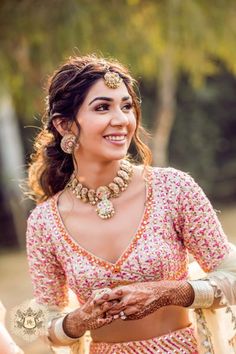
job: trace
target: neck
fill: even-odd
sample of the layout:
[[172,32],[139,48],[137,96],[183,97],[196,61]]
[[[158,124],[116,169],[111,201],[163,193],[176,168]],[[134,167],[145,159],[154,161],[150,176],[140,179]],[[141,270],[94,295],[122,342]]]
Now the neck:
[[119,160],[115,161],[107,162],[87,162],[89,161],[84,162],[80,161],[77,164],[77,168],[75,165],[76,176],[79,181],[83,184],[90,189],[96,189],[100,186],[107,185],[112,182],[112,181],[116,175],[116,174],[119,169]]

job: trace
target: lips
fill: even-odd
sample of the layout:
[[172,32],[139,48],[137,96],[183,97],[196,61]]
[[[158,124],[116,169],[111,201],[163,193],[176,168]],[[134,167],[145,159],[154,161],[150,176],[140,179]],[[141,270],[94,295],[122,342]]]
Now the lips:
[[126,139],[127,133],[116,133],[112,134],[106,135],[103,137],[107,140],[112,141],[122,141]]

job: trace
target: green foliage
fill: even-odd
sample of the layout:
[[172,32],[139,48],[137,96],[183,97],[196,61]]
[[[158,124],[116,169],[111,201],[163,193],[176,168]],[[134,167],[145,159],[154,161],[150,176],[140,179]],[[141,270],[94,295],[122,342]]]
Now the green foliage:
[[235,200],[236,194],[236,142],[235,138],[236,130],[236,105],[235,100],[236,80],[223,66],[218,64],[220,73],[212,77],[208,77],[204,86],[194,91],[186,78],[181,79],[178,90],[177,111],[177,118],[172,133],[169,151],[170,151],[170,164],[189,172],[197,179],[208,193],[218,201],[231,201]]
[[[235,150],[235,144],[230,136],[231,128],[226,139],[222,132],[231,127],[232,117],[227,110],[221,111],[221,86],[230,91],[229,95],[224,94],[224,100],[232,95],[233,89],[225,88],[223,80],[218,85],[208,82],[204,87],[204,77],[219,73],[219,66],[214,58],[222,61],[229,72],[236,73],[236,48],[235,44],[236,34],[236,2],[232,0],[217,0],[213,2],[202,0],[98,0],[94,1],[84,0],[33,0],[2,0],[0,4],[0,68],[1,86],[6,86],[13,96],[18,116],[26,124],[35,124],[33,117],[42,114],[44,107],[44,88],[47,77],[64,58],[74,53],[83,54],[90,52],[96,52],[108,56],[115,57],[130,66],[131,70],[138,79],[143,82],[144,92],[149,95],[143,98],[147,108],[144,113],[148,127],[153,127],[150,117],[149,111],[157,110],[154,93],[156,92],[164,61],[167,56],[171,57],[173,69],[176,77],[181,77],[185,73],[190,83],[182,83],[178,91],[178,104],[177,119],[172,136],[170,150],[171,161],[179,166],[191,171],[212,183],[214,174],[224,169],[231,177],[236,166],[231,157],[226,164],[227,157]],[[196,93],[191,89],[193,83]],[[233,97],[228,105],[232,106]],[[191,150],[191,155],[185,152]]]
[[41,111],[43,106],[43,97],[42,88],[46,78],[56,65],[78,48],[78,53],[100,52],[107,56],[111,55],[130,65],[134,73],[143,80],[156,82],[162,69],[162,60],[167,55],[171,55],[174,69],[177,74],[183,71],[187,72],[194,83],[199,84],[204,76],[213,73],[217,68],[211,59],[216,57],[222,60],[232,72],[236,72],[236,48],[235,44],[236,24],[235,18],[236,4],[233,0],[216,0],[214,4],[201,0],[168,0],[157,1],[151,0],[143,1],[133,0],[119,1],[99,0],[95,1],[77,0],[49,0],[33,0],[2,0],[0,6],[0,22],[1,26],[0,37],[1,46],[0,61],[0,74],[2,79],[11,91],[16,103],[17,111],[29,121],[35,112]]

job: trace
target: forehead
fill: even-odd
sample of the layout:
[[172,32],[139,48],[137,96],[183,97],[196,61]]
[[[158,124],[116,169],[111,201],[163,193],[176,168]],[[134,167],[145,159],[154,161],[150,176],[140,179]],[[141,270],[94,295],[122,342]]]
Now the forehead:
[[114,89],[107,87],[104,81],[102,78],[97,81],[94,84],[90,89],[85,99],[85,103],[89,102],[95,98],[100,96],[104,97],[108,97],[114,99],[120,99],[126,96],[130,96],[126,86],[122,81],[121,85],[118,88]]

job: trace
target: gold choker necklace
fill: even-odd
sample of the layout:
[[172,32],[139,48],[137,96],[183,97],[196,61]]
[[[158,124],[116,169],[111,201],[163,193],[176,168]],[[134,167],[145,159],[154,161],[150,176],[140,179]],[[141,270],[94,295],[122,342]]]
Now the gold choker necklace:
[[96,209],[97,215],[103,219],[109,219],[115,214],[115,210],[113,205],[110,199],[117,197],[125,190],[126,190],[130,182],[133,172],[133,165],[125,159],[120,162],[120,167],[117,173],[117,175],[113,180],[108,186],[101,186],[96,189],[89,189],[80,182],[76,177],[74,172],[71,177],[70,181],[66,185],[75,195],[79,199],[85,203],[89,202],[92,205],[96,205]]

